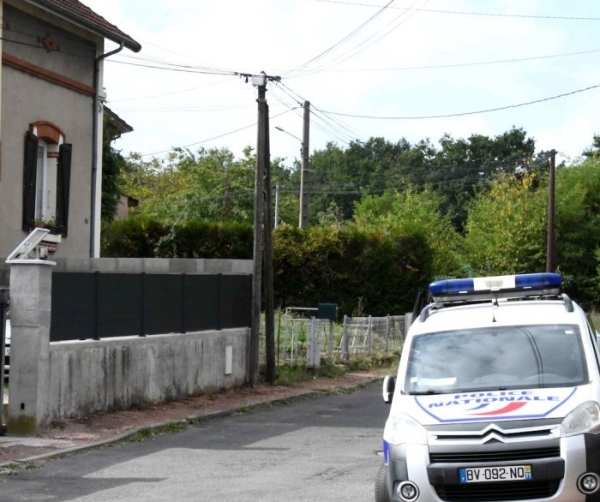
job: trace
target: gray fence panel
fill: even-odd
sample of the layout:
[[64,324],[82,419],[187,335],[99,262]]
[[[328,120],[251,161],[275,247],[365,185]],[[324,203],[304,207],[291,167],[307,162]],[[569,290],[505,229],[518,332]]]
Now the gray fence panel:
[[130,274],[105,274],[95,273],[53,273],[52,300],[51,341],[130,336],[226,329],[251,326],[252,276],[246,275]]
[[142,274],[143,284],[143,323],[142,330],[143,334],[152,334],[185,332],[183,303],[184,287],[184,276],[174,275]]
[[[219,275],[186,275],[185,278],[184,310],[185,314],[185,332],[201,331],[211,329],[220,329],[219,325],[220,321],[219,308]],[[249,301],[248,306],[252,305]]]
[[97,274],[97,338],[141,335],[145,334],[143,327],[143,274]]
[[51,331],[51,341],[66,340],[75,340],[85,337],[94,337],[96,330],[96,307],[95,303],[96,291],[96,279],[95,274],[85,273],[77,273],[65,274],[55,273],[53,277],[52,296]]

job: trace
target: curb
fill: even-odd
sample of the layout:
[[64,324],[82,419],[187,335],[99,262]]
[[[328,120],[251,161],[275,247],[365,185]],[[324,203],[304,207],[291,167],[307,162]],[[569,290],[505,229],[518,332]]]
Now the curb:
[[377,381],[381,381],[383,377],[370,377],[355,385],[327,390],[311,390],[294,393],[284,397],[279,397],[229,409],[189,416],[179,420],[171,420],[139,427],[106,439],[78,446],[62,449],[22,459],[4,462],[0,464],[0,468],[10,469],[14,466],[52,459],[56,459],[76,453],[80,453],[127,441],[131,437],[143,430],[149,430],[156,433],[170,424],[181,423],[186,427],[206,421],[230,416],[240,413],[248,413],[266,406],[286,404],[291,400],[302,400],[331,395],[345,391],[352,392],[360,390]]

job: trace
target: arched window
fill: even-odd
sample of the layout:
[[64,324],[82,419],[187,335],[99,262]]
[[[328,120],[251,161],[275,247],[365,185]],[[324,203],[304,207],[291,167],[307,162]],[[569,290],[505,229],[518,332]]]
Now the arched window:
[[65,236],[67,235],[72,145],[65,143],[65,134],[54,124],[47,122],[38,122],[31,125],[25,139],[25,154],[23,196],[23,230],[29,232],[36,226],[40,225],[51,226],[52,230]]

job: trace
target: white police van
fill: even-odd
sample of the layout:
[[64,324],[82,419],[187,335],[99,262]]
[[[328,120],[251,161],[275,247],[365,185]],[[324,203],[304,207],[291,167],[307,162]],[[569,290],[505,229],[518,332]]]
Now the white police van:
[[389,376],[384,380],[383,397],[391,406],[384,432],[384,462],[378,474],[375,489],[376,501],[430,502],[487,501],[600,501],[600,382],[598,341],[581,308],[560,292],[561,276],[552,273],[437,281],[429,289],[433,300],[413,323],[407,335],[396,378]]

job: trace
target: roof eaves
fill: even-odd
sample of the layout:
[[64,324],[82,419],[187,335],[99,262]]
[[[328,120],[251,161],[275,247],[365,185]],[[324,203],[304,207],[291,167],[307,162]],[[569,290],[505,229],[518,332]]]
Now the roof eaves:
[[[107,22],[101,24],[92,19],[59,4],[55,1],[49,0],[24,0],[27,2],[38,6],[83,27],[112,41],[123,45],[134,52],[139,52],[142,48],[140,44],[128,35],[124,33],[115,26]],[[102,19],[101,17],[94,13],[97,16]],[[93,13],[90,9],[86,7],[88,9]]]
[[104,112],[114,120],[120,134],[123,134],[131,132],[135,129],[130,125],[123,119],[117,114],[108,107],[109,106],[104,105]]

